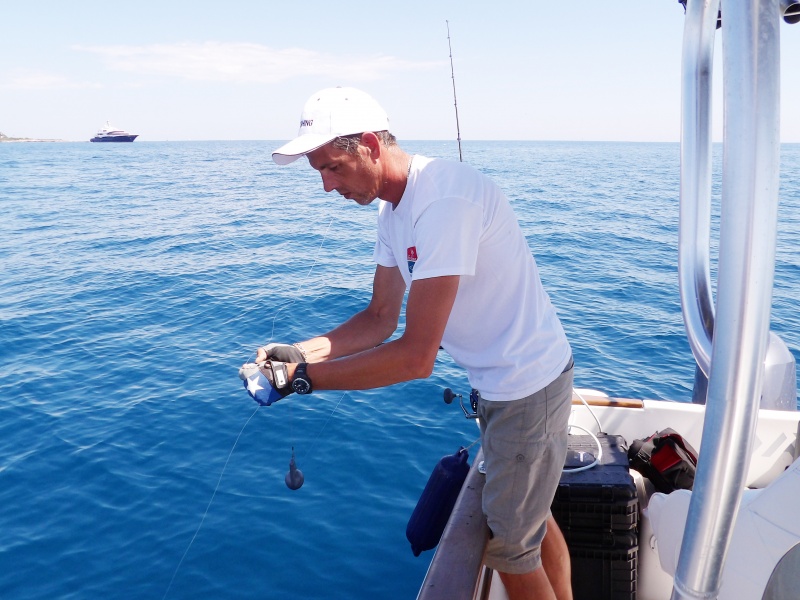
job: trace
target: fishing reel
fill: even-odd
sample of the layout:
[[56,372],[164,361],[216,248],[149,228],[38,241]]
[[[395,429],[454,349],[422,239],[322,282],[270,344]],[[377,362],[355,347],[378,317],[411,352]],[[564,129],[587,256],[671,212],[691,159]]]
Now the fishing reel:
[[478,390],[473,389],[470,394],[469,400],[471,411],[468,411],[464,404],[464,400],[461,394],[455,394],[451,388],[445,388],[443,393],[444,401],[447,405],[451,404],[454,398],[458,398],[460,406],[464,414],[467,419],[478,419],[477,409],[477,405],[480,394]]

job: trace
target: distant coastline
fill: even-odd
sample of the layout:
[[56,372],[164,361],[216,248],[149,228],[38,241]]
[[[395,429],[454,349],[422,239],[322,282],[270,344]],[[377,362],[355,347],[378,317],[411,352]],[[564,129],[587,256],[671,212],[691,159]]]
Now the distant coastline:
[[10,137],[0,132],[0,142],[63,142],[67,140],[55,139],[46,139],[26,138],[22,138]]

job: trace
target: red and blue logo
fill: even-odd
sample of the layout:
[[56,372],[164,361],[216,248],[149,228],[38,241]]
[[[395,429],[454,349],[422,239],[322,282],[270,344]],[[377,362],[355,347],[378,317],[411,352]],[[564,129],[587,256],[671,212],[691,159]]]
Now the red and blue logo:
[[417,251],[415,246],[407,248],[407,261],[409,273],[412,274],[415,263],[417,260]]

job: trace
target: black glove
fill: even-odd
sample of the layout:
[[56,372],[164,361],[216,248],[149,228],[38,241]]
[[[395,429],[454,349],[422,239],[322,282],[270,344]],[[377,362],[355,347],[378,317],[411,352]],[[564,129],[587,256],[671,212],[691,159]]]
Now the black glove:
[[285,363],[267,361],[258,363],[246,363],[239,369],[239,376],[243,381],[244,386],[252,398],[262,406],[268,406],[286,396],[294,391],[289,380]]
[[297,363],[308,362],[302,352],[294,345],[279,343],[270,343],[259,349],[267,355],[262,359],[290,363]]
[[287,368],[284,362],[274,361],[267,361],[260,368],[260,372],[266,377],[273,389],[275,389],[282,399],[294,391],[288,376]]

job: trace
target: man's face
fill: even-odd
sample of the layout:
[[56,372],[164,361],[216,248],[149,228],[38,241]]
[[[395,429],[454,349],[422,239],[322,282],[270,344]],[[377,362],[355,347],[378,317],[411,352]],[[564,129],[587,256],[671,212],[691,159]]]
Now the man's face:
[[379,196],[381,184],[381,173],[378,165],[371,159],[369,149],[363,145],[359,145],[356,154],[352,154],[344,150],[335,148],[331,142],[307,154],[310,165],[319,172],[322,178],[323,186],[326,192],[336,191],[345,198],[353,200],[361,205],[368,205]]

